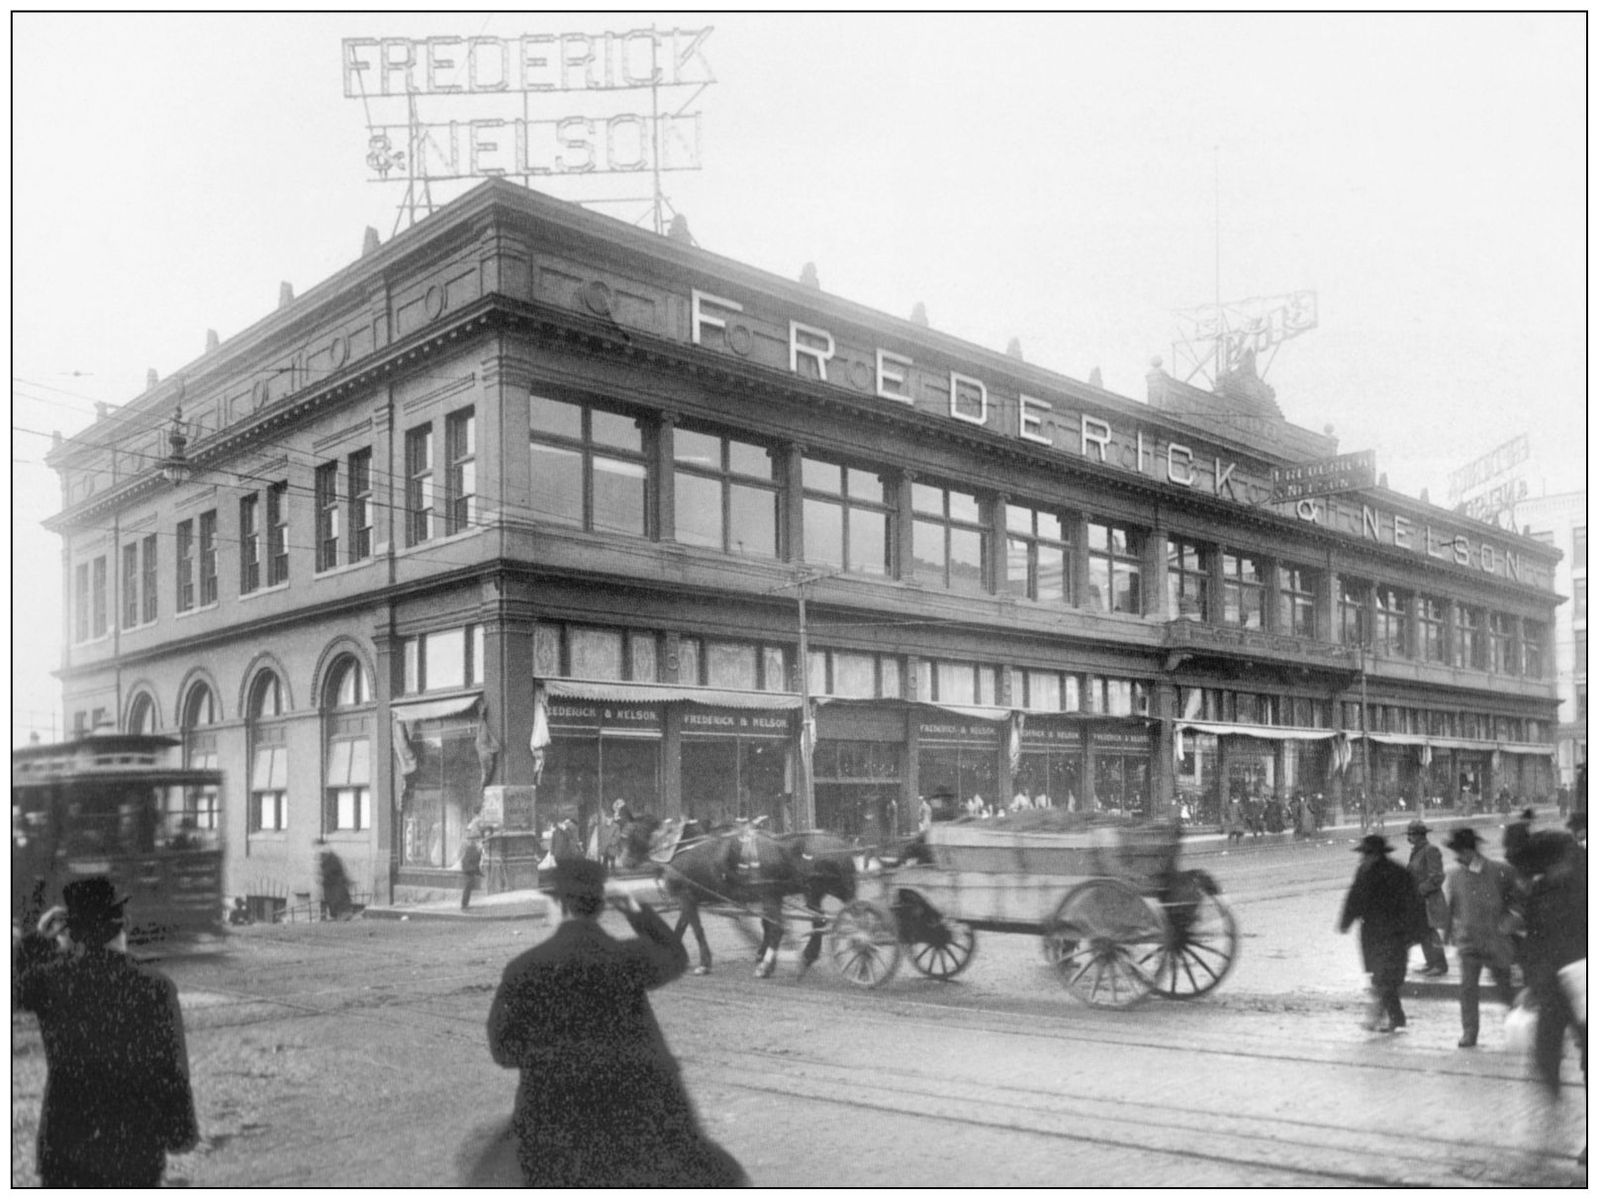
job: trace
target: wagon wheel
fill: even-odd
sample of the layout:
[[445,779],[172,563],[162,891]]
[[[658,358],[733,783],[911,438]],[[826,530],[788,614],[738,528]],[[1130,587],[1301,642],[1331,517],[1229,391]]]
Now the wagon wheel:
[[1070,891],[1044,926],[1045,952],[1069,990],[1084,1002],[1099,1007],[1125,1008],[1145,998],[1153,985],[1141,962],[1164,939],[1163,918],[1149,908],[1140,893],[1128,884],[1111,878],[1087,880]]
[[856,900],[847,905],[836,914],[828,936],[828,952],[838,972],[850,982],[866,988],[876,987],[893,975],[899,962],[901,950],[894,918],[883,906],[864,900]]
[[1187,871],[1178,878],[1163,906],[1168,916],[1168,936],[1162,944],[1150,950],[1141,963],[1159,994],[1172,999],[1192,999],[1206,994],[1218,986],[1230,970],[1237,950],[1238,934],[1235,916],[1218,894],[1217,884],[1203,871]]
[[908,950],[913,966],[926,977],[949,981],[967,968],[975,952],[977,936],[971,926],[951,918],[942,918],[937,926],[923,931],[908,943]]

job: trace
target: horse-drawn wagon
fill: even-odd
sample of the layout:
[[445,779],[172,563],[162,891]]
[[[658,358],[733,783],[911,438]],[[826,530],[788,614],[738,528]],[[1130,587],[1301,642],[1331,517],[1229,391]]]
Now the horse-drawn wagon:
[[1197,997],[1215,989],[1230,969],[1237,947],[1237,923],[1208,872],[1180,869],[1178,825],[1091,824],[1074,814],[1062,814],[1053,828],[1011,820],[938,822],[915,845],[915,860],[888,867],[867,883],[877,883],[877,896],[859,896],[836,914],[828,938],[829,954],[842,976],[864,987],[879,986],[895,973],[903,952],[920,973],[939,980],[956,977],[972,962],[979,932],[1033,933],[1041,937],[1044,953],[1072,994],[1092,1005],[1123,1008],[1154,992],[1174,1000]]

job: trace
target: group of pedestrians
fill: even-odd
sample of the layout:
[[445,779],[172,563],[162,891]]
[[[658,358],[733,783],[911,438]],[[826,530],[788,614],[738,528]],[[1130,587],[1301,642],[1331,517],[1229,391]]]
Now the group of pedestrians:
[[[1476,1048],[1480,1035],[1480,987],[1487,972],[1506,1010],[1525,1002],[1537,1010],[1534,1061],[1538,1077],[1551,1098],[1558,1096],[1565,1040],[1571,1031],[1579,1051],[1582,1073],[1588,1072],[1584,999],[1587,915],[1585,813],[1571,815],[1567,830],[1532,831],[1533,812],[1507,827],[1503,862],[1484,855],[1482,836],[1470,826],[1453,830],[1445,845],[1456,865],[1447,871],[1423,821],[1414,821],[1407,830],[1412,853],[1405,867],[1389,858],[1392,848],[1381,833],[1365,835],[1355,848],[1362,857],[1338,919],[1342,934],[1358,923],[1362,963],[1371,980],[1371,1000],[1363,1025],[1373,1032],[1393,1033],[1408,1025],[1400,994],[1412,945],[1421,945],[1425,958],[1422,975],[1439,978],[1448,974],[1444,943],[1456,947],[1459,963],[1460,1049]],[[1521,999],[1514,987],[1514,968],[1521,970],[1526,991]]]

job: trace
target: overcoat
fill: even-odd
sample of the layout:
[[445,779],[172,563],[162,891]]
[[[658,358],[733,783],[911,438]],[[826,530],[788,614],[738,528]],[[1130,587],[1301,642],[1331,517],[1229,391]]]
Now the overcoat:
[[1439,929],[1446,927],[1448,916],[1446,898],[1443,889],[1445,874],[1442,855],[1440,849],[1426,841],[1413,848],[1407,868],[1414,882],[1420,896],[1424,899],[1428,923],[1432,928]]
[[198,1141],[198,1127],[190,1084],[185,1039],[176,986],[166,976],[109,947],[80,947],[68,953],[40,950],[37,937],[30,937],[12,984],[15,1002],[38,1017],[48,1067],[37,1142],[39,1174],[47,1187],[54,1181],[98,1182],[100,1186],[156,1186],[164,1169],[166,1153],[190,1150]]
[[645,993],[682,975],[689,962],[682,944],[655,913],[644,907],[627,915],[638,937],[616,940],[594,920],[566,919],[548,939],[515,958],[506,968],[486,1025],[493,1060],[520,1071],[513,1121],[524,1179],[529,1186],[559,1187],[728,1186],[748,1182],[740,1165],[702,1131],[691,1100]]
[[1339,927],[1343,933],[1356,921],[1361,921],[1360,940],[1364,969],[1370,973],[1400,970],[1404,975],[1410,946],[1422,941],[1427,930],[1424,904],[1407,869],[1390,859],[1382,857],[1359,866],[1343,907]]

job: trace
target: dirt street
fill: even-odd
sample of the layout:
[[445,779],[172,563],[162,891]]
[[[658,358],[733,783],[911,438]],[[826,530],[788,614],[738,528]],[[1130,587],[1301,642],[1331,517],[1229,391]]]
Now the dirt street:
[[[1127,1011],[1088,1010],[1064,993],[1032,937],[983,934],[972,966],[952,983],[931,982],[907,968],[873,992],[850,986],[826,964],[800,979],[790,944],[774,980],[751,978],[748,941],[732,922],[709,921],[717,969],[657,991],[653,1001],[708,1126],[763,1186],[1574,1185],[1585,1178],[1572,1159],[1585,1137],[1585,1101],[1576,1062],[1555,1108],[1541,1101],[1524,1061],[1502,1046],[1499,1011],[1491,1004],[1480,1050],[1458,1051],[1456,999],[1445,987],[1408,999],[1409,1030],[1386,1037],[1358,1029],[1363,993],[1354,938],[1333,933],[1335,915],[1354,860],[1342,844],[1248,849],[1209,858],[1241,920],[1238,967],[1215,994],[1189,1003],[1153,1000]],[[483,1025],[503,964],[551,926],[530,920],[409,920],[245,927],[212,947],[162,960],[181,988],[204,1142],[172,1163],[169,1181],[192,1186],[448,1185],[458,1180],[457,1151],[471,1133],[509,1114],[516,1076],[489,1061]],[[33,1141],[44,1059],[31,1017],[13,1016],[12,1183],[33,1184]]]

